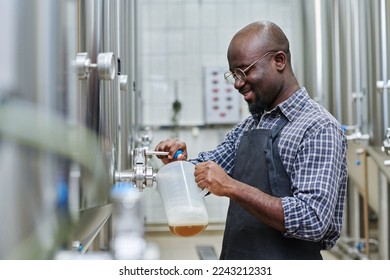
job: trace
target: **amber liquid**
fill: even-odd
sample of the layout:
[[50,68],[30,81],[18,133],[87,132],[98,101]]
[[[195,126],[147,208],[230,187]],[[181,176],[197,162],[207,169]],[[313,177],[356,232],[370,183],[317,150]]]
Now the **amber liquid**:
[[169,226],[170,231],[174,234],[178,236],[186,237],[195,235],[203,231],[207,226],[208,225],[196,225],[190,226]]

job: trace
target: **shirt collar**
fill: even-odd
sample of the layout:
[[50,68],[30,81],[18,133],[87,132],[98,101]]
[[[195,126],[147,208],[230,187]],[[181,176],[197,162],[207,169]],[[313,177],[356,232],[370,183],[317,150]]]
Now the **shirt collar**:
[[289,121],[293,121],[297,114],[301,109],[310,97],[309,96],[305,88],[306,87],[301,87],[300,89],[293,94],[286,100],[279,104],[277,107],[285,116]]
[[273,109],[258,116],[252,116],[255,124],[257,126],[261,120],[262,116],[269,114],[278,114],[278,112],[281,112],[288,120],[289,121],[293,121],[297,114],[301,109],[309,98],[310,98],[305,88],[306,87],[302,87],[294,93],[286,100],[279,104]]

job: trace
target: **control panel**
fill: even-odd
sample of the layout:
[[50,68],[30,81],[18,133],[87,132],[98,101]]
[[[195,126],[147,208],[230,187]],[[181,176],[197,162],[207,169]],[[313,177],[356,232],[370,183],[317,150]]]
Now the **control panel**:
[[228,70],[224,67],[204,67],[204,87],[205,119],[205,124],[234,124],[240,121],[240,96],[234,86],[226,82],[224,78],[224,73]]

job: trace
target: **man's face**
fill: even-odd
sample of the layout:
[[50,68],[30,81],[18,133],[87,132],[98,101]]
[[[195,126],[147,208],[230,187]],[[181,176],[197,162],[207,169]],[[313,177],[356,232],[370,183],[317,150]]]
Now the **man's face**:
[[[269,71],[271,70],[271,66],[272,54],[265,56],[261,61],[256,62],[248,71],[245,71],[245,81],[236,81],[234,85],[235,87],[243,96],[248,105],[249,111],[253,116],[262,114],[265,109],[270,109],[275,99],[275,94],[273,90],[272,81],[272,76]],[[243,57],[242,61],[251,61],[251,60],[244,58]],[[245,64],[242,65],[246,66]]]
[[276,55],[279,53],[267,43],[257,36],[253,36],[251,32],[246,33],[242,33],[232,38],[228,50],[228,58],[230,71],[235,74],[235,78],[234,86],[243,96],[248,105],[249,111],[252,115],[261,115],[265,110],[269,110],[276,106],[277,99],[282,90],[284,82],[280,75],[276,62]]

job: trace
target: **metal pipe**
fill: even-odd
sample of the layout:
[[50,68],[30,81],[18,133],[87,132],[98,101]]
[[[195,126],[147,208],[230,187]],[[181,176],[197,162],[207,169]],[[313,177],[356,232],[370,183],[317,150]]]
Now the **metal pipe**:
[[353,29],[351,34],[353,41],[352,49],[353,57],[353,65],[352,69],[353,73],[353,98],[355,105],[355,123],[360,131],[362,124],[362,106],[363,94],[360,83],[361,79],[361,75],[360,71],[361,67],[360,55],[361,57],[360,42],[360,38],[359,36],[360,32],[358,2],[355,0],[351,0],[350,4],[351,10],[351,25]]
[[[142,90],[141,82],[142,80],[142,72],[138,68],[141,64],[139,60],[142,59],[137,55],[135,55],[134,60],[134,80],[133,84],[134,90],[133,88],[134,100],[134,131],[137,132],[141,130],[141,126],[143,123],[143,115],[142,117],[143,104],[141,96]],[[132,36],[134,44],[134,54],[138,54],[142,47],[142,40],[136,40],[139,38],[138,33],[138,28],[137,23],[140,22],[140,18],[138,18],[140,14],[140,8],[138,0],[134,0],[134,3],[132,0],[132,8],[134,11],[134,32]]]
[[[351,75],[352,71],[352,56],[350,51],[347,51],[352,49],[351,40],[352,35],[351,34],[351,16],[349,12],[350,10],[350,1],[341,1],[346,15],[344,19],[345,29],[345,41],[344,50],[345,76],[344,80],[345,82],[345,86],[344,90],[347,94],[346,104],[353,104],[352,87],[352,79]],[[346,123],[351,124],[355,124],[354,115],[352,110],[348,110],[347,120]]]
[[316,53],[315,51],[316,56],[315,56],[317,68],[316,66],[316,98],[317,102],[322,103],[324,102],[323,89],[323,66],[324,68],[322,57],[323,53],[323,49],[322,45],[323,43],[322,39],[323,35],[322,28],[322,19],[321,4],[321,0],[316,0],[314,4],[315,20],[315,32],[316,36],[315,43]]
[[333,90],[335,97],[335,115],[338,120],[342,123],[343,118],[342,117],[342,113],[341,109],[342,105],[341,92],[341,66],[340,43],[340,21],[339,19],[340,15],[339,4],[339,0],[335,0],[333,7],[333,26],[332,31],[334,43],[332,46],[333,52],[332,51],[333,57],[333,61],[334,65],[333,70],[333,79],[334,81],[333,86]]
[[359,194],[358,187],[354,185],[351,185],[350,191],[350,195],[349,199],[350,205],[349,219],[351,224],[350,225],[350,235],[354,238],[360,238],[360,217],[359,212],[360,214],[359,199]]
[[[381,0],[379,9],[380,13],[380,57],[381,75],[381,79],[385,84],[388,79],[388,75],[387,70],[388,66],[387,64],[388,60],[387,55],[387,19],[386,15],[387,11],[387,0]],[[388,89],[384,86],[382,94],[382,109],[383,125],[381,133],[382,137],[385,133],[385,132],[389,126],[389,122],[388,120],[389,116],[388,101]]]
[[369,211],[368,198],[367,177],[367,152],[365,148],[361,148],[356,151],[357,154],[361,156],[361,166],[363,175],[362,176],[362,185],[363,207],[363,228],[364,232],[365,246],[364,250],[366,255],[369,256],[370,249],[369,238]]

